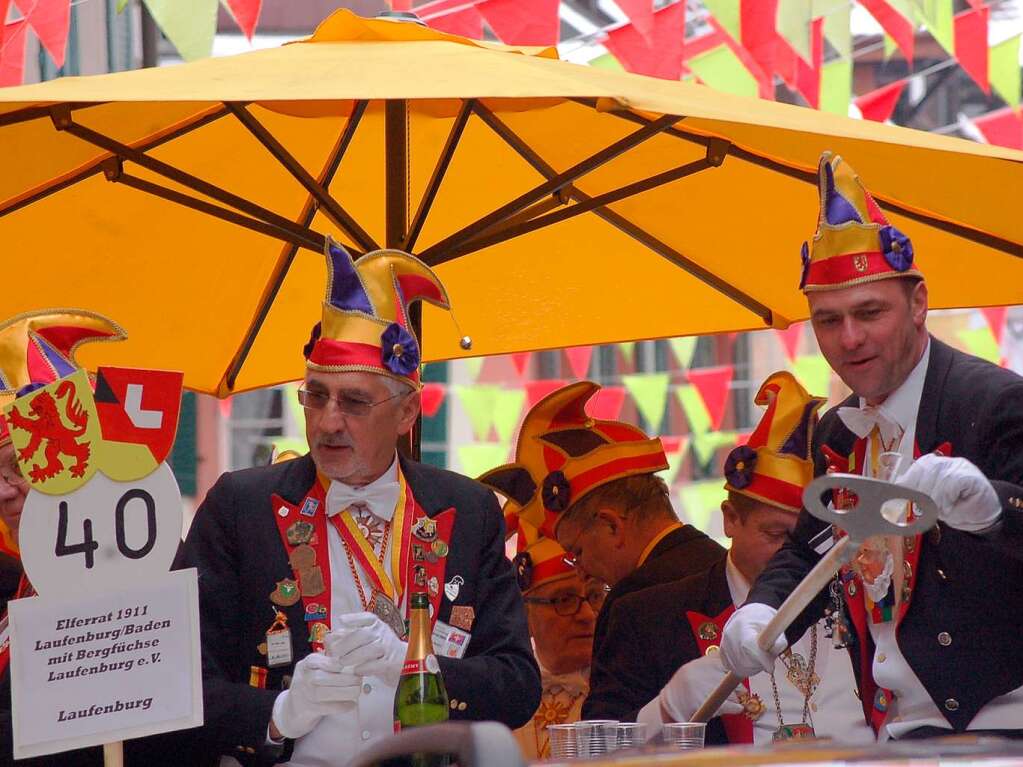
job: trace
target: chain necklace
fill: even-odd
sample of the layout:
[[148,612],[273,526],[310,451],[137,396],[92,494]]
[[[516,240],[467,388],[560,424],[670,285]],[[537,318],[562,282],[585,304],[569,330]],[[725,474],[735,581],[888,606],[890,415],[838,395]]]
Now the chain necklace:
[[810,715],[810,699],[819,682],[819,677],[814,673],[817,650],[817,626],[815,623],[811,630],[809,663],[805,665],[801,656],[788,648],[780,657],[786,668],[788,681],[805,696],[801,723],[797,726],[785,724],[782,717],[782,709],[779,692],[773,671],[770,674],[773,695],[779,727],[774,736],[774,740],[813,737],[812,719]]
[[[348,563],[358,592],[359,598],[364,610],[370,611],[370,601],[365,594],[365,590],[355,564],[353,555],[347,542],[342,535],[341,540],[343,545]],[[391,526],[389,522],[385,522],[384,525],[381,549],[377,552],[378,562],[383,568],[384,559],[387,548]]]

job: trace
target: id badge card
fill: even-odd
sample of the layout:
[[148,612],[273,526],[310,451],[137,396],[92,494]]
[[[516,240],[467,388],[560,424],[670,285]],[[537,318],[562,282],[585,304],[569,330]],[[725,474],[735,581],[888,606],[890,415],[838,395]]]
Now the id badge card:
[[269,630],[266,634],[267,658],[267,666],[271,668],[290,665],[293,659],[292,641],[290,631],[286,629]]
[[471,634],[437,619],[432,634],[432,640],[436,655],[453,658],[462,658],[465,654],[471,638]]

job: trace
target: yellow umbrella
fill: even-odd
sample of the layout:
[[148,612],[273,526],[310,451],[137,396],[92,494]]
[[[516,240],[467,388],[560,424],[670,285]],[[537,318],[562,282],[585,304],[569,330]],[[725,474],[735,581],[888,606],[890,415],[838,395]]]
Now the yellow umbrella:
[[936,307],[1013,304],[1023,302],[1023,229],[1016,192],[1023,187],[1023,153],[711,91],[705,87],[565,64],[551,50],[515,49],[470,41],[406,23],[367,21],[341,10],[327,19],[307,42],[173,67],[56,81],[0,91],[0,233],[6,258],[3,316],[42,306],[84,306],[114,318],[129,330],[129,341],[99,351],[107,363],[183,369],[189,388],[222,395],[297,378],[302,372],[301,348],[318,316],[324,283],[322,240],[329,233],[361,252],[383,245],[407,248],[438,269],[473,350],[463,351],[449,318],[427,306],[424,318],[426,360],[648,338],[783,326],[806,316],[798,286],[800,244],[812,234],[816,215],[815,168],[820,151],[830,148],[851,161],[897,226],[912,237]]

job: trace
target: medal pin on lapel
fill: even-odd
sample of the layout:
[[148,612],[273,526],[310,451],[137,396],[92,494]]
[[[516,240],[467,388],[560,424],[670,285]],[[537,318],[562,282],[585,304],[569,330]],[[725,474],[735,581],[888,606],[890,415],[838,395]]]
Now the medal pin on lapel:
[[455,575],[451,580],[445,583],[444,588],[445,596],[452,602],[457,598],[460,591],[460,587],[464,584],[464,579],[459,575]]

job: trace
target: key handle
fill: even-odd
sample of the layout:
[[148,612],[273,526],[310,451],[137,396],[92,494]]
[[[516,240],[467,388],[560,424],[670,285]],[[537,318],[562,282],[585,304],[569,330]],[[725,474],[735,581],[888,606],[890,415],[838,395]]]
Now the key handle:
[[[834,473],[818,476],[803,491],[803,504],[810,514],[845,531],[853,544],[857,547],[869,538],[876,536],[915,536],[932,528],[938,520],[938,507],[930,496],[920,491],[877,479],[854,474]],[[911,521],[902,523],[889,521],[880,512],[887,501],[909,501],[915,505],[915,518]],[[833,489],[844,489],[856,494],[857,504],[852,509],[835,509],[822,502],[822,494]]]

